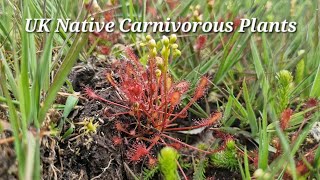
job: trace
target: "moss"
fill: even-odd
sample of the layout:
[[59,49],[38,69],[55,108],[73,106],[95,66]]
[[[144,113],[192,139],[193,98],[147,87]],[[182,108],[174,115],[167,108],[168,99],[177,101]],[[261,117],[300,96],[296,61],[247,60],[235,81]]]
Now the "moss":
[[174,148],[170,147],[164,147],[160,152],[160,153],[158,156],[158,158],[160,170],[166,180],[175,180],[179,179],[179,177],[177,169],[177,162],[176,162],[179,157],[179,155],[177,151]]
[[233,140],[229,140],[226,144],[226,148],[223,150],[218,152],[211,155],[210,156],[210,163],[213,165],[217,167],[224,168],[231,170],[234,170],[238,168],[238,162],[236,152],[235,143]]

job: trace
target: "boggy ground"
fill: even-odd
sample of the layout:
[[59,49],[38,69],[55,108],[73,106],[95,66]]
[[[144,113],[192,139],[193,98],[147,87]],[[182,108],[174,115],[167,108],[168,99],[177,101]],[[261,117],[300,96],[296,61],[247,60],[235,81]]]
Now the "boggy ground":
[[[44,179],[120,179],[133,179],[132,174],[138,175],[142,170],[143,163],[133,164],[129,162],[126,156],[126,149],[130,146],[122,145],[115,146],[111,138],[118,134],[113,125],[114,117],[106,117],[103,113],[106,105],[100,102],[93,100],[89,100],[83,96],[79,100],[78,107],[69,115],[69,120],[75,124],[75,130],[68,138],[64,139],[52,136],[47,136],[43,137],[41,145],[42,174]],[[92,57],[89,61],[89,65],[79,64],[75,66],[69,77],[75,91],[81,92],[84,87],[90,87],[95,90],[98,94],[106,99],[117,101],[118,98],[117,93],[107,82],[105,78],[105,73],[113,59],[101,60]],[[0,179],[17,179],[17,166],[12,142],[0,144]],[[210,177],[216,179],[241,179],[239,172],[231,172],[226,169],[217,168],[209,166],[206,173],[206,177]],[[89,117],[93,117],[99,124],[96,134],[86,135],[79,131],[82,126],[76,124]],[[51,121],[59,122],[61,119],[61,113],[57,111],[52,111],[50,115]],[[9,130],[5,130],[0,136],[1,140],[12,136]],[[193,144],[204,139],[200,136],[196,136],[192,138]],[[61,135],[65,133],[69,128],[71,123],[65,123]],[[61,104],[65,103],[66,97],[60,97],[56,100]],[[185,171],[187,175],[192,179],[192,167]],[[4,108],[1,115],[3,121],[7,121]],[[161,175],[156,175],[153,179],[161,179]],[[185,135],[180,134],[179,138],[183,139]],[[189,154],[188,149],[182,154]],[[126,116],[121,116],[121,118],[131,118]],[[211,138],[213,132],[209,132]]]
[[[112,119],[106,118],[103,114],[103,112],[105,105],[94,100],[87,100],[84,96],[79,102],[80,108],[72,112],[70,116],[70,120],[75,123],[83,121],[86,118],[93,117],[99,125],[96,134],[86,135],[79,131],[81,125],[75,124],[75,132],[69,137],[67,139],[59,140],[55,138],[46,137],[43,141],[42,155],[43,165],[43,176],[46,180],[47,178],[68,179],[127,179],[124,172],[123,157],[123,148],[120,146],[115,147],[112,142],[112,138],[115,132],[112,125]],[[97,62],[93,62],[97,59],[91,59],[93,63],[90,65],[84,65],[78,64],[69,76],[75,91],[82,91],[84,87],[90,87],[96,90],[102,96],[108,99],[114,99],[115,93],[109,86],[104,79],[105,75],[104,75],[106,67],[101,67]],[[66,123],[64,130],[65,131],[71,126]]]

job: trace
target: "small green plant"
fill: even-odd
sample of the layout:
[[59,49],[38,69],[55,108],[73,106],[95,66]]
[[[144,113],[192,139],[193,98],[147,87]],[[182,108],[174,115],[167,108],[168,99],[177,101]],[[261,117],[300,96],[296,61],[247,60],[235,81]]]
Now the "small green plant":
[[206,179],[205,172],[205,171],[208,166],[209,162],[207,157],[203,157],[199,159],[197,163],[196,163],[194,168],[193,179],[200,180],[204,180]]
[[159,172],[159,166],[158,164],[153,167],[149,168],[145,168],[143,171],[143,179],[146,180],[151,180],[155,175],[155,174]]
[[226,168],[232,170],[232,171],[238,169],[238,165],[237,152],[235,142],[234,140],[230,139],[231,140],[227,140],[225,149],[212,154],[211,156],[210,154],[210,161],[213,165],[217,167]]
[[85,134],[89,134],[94,133],[94,135],[97,131],[97,127],[99,126],[98,122],[94,123],[93,124],[94,118],[92,117],[87,117],[89,118],[84,118],[82,122],[77,123],[77,124],[82,125],[82,126],[79,131],[83,133],[85,136]]
[[158,156],[158,158],[160,170],[166,180],[175,180],[180,179],[178,173],[178,164],[177,166],[179,155],[178,153],[174,148],[170,147],[163,147],[165,148],[161,149],[160,153]]
[[276,77],[278,81],[277,82],[277,100],[279,104],[279,108],[277,108],[279,114],[285,110],[288,106],[289,105],[290,93],[292,89],[293,83],[293,78],[292,73],[287,70],[282,70],[278,73],[277,73]]

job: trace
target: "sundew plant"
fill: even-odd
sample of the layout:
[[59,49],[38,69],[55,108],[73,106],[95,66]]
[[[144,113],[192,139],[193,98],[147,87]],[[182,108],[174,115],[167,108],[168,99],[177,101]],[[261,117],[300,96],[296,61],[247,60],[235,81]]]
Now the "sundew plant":
[[267,0],[220,1],[216,0],[85,0],[79,1],[63,0],[1,0],[0,8],[0,179],[170,179],[320,179],[320,122],[320,97],[319,0],[306,1],[292,0],[285,1]]

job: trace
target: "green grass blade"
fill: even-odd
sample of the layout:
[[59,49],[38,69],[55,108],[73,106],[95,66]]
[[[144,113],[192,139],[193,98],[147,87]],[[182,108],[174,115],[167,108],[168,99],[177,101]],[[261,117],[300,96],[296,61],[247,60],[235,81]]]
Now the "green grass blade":
[[127,18],[128,16],[127,1],[125,0],[120,0],[121,7],[122,13],[123,18]]
[[[30,114],[31,103],[30,94],[29,73],[29,59],[30,57],[29,52],[30,54],[29,49],[30,35],[26,31],[22,30],[21,34],[22,38],[22,49],[21,66],[21,71],[19,77],[19,81],[18,86],[19,84],[19,89],[20,105],[20,110],[22,118],[22,122],[23,130],[27,130],[27,123],[29,122]],[[29,18],[28,13],[28,7],[29,1],[27,0],[23,2],[23,19]],[[24,28],[26,26],[26,22],[24,20],[22,24]],[[26,135],[26,132],[23,132],[23,135]]]
[[12,72],[10,68],[8,62],[7,64],[7,59],[5,57],[3,53],[4,50],[2,49],[0,49],[0,58],[2,61],[2,63],[4,67],[5,73],[7,77],[8,81],[8,85],[9,84],[11,89],[10,89],[12,92],[14,96],[18,101],[19,99],[19,95],[18,91],[17,84],[14,77]]
[[82,34],[78,34],[73,43],[65,58],[56,75],[50,87],[49,88],[47,95],[44,101],[43,106],[40,111],[38,118],[38,119],[40,123],[41,124],[45,118],[47,112],[54,101],[56,96],[62,85],[63,85],[68,74],[77,60],[78,57],[80,52],[87,42],[88,37],[89,33],[80,33]]
[[[49,80],[50,62],[51,62],[52,52],[52,48],[54,33],[54,31],[51,31],[48,37],[47,37],[45,45],[42,56],[38,65],[36,69],[36,74],[34,82],[32,89],[33,112],[33,116],[35,120],[37,119],[40,106],[40,98],[41,92],[46,90],[45,87],[45,80]],[[55,29],[53,28],[56,27],[57,21],[53,21],[51,25],[51,29]],[[37,121],[38,126],[39,128],[39,125]]]
[[14,143],[15,152],[18,160],[19,177],[21,178],[24,177],[25,158],[22,147],[21,141],[19,136],[20,134],[19,128],[20,128],[18,116],[16,109],[13,103],[9,92],[6,86],[6,77],[4,71],[4,67],[2,63],[2,61],[0,61],[0,66],[1,70],[0,75],[0,80],[1,88],[3,93],[6,98],[6,102],[8,106],[9,118],[9,120],[13,130],[13,135],[15,140]]
[[244,100],[246,104],[247,116],[247,118],[249,122],[251,130],[252,135],[255,136],[257,135],[258,131],[258,127],[257,120],[254,113],[252,106],[252,102],[251,102],[249,97],[249,93],[245,80],[243,82],[243,86]]
[[320,97],[320,64],[319,64],[317,72],[312,86],[310,94],[311,97]]

